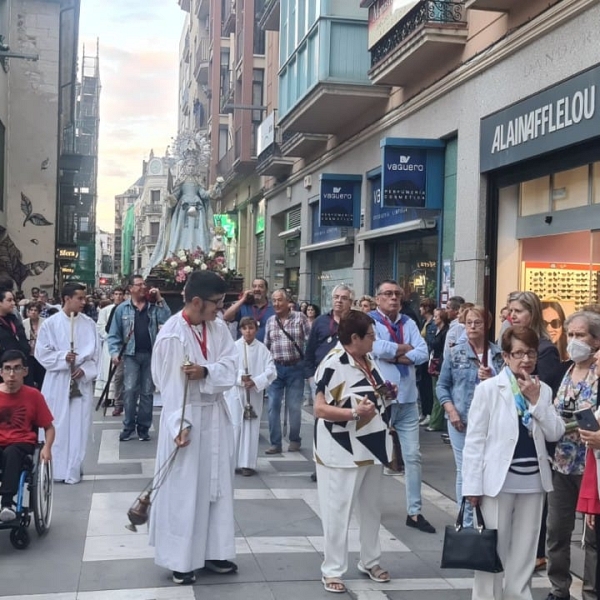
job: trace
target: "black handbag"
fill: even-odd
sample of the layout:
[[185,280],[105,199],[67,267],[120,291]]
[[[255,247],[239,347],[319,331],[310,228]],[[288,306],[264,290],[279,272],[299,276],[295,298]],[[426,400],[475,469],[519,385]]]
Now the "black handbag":
[[441,568],[465,569],[496,573],[503,572],[503,567],[497,552],[497,529],[486,529],[483,517],[478,504],[475,509],[478,526],[471,528],[463,528],[463,518],[467,498],[463,498],[455,525],[446,525],[441,563]]

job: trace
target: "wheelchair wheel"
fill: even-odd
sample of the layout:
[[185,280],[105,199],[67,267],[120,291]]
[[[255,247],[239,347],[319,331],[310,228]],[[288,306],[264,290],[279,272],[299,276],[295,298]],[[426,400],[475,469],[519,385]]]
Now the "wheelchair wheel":
[[23,527],[17,527],[19,528],[12,529],[10,533],[10,539],[11,543],[15,549],[20,550],[24,550],[29,546],[30,542],[30,537],[28,531]]
[[40,536],[47,532],[50,526],[52,514],[53,498],[53,482],[52,467],[51,463],[43,462],[38,458],[37,468],[33,474],[33,479],[30,493],[31,503],[31,507],[36,530]]

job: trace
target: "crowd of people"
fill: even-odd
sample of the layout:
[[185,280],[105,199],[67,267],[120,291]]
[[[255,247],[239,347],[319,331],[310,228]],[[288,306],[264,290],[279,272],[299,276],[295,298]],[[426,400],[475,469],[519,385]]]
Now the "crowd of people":
[[161,484],[155,491],[150,519],[150,539],[157,564],[171,571],[174,583],[193,584],[196,568],[227,574],[235,571],[233,475],[256,476],[258,469],[260,417],[266,408],[270,444],[264,453],[271,456],[287,452],[301,451],[302,404],[314,404],[313,456],[324,535],[322,582],[327,592],[345,592],[343,577],[348,567],[348,528],[353,509],[358,512],[360,528],[359,570],[378,584],[390,581],[392,575],[381,563],[380,533],[382,476],[394,469],[404,472],[406,526],[428,534],[437,531],[423,514],[420,430],[439,431],[453,453],[456,470],[456,501],[469,500],[463,525],[475,526],[472,507],[479,505],[488,526],[498,530],[498,553],[505,571],[497,574],[475,572],[473,599],[531,599],[530,582],[534,570],[545,568],[552,587],[547,600],[568,599],[571,588],[570,545],[578,511],[586,515],[583,599],[596,598],[599,498],[600,432],[579,429],[578,411],[591,408],[598,419],[598,372],[600,361],[600,306],[590,305],[567,316],[557,301],[542,302],[533,292],[514,291],[500,312],[497,344],[489,340],[494,318],[489,309],[454,295],[441,306],[431,298],[408,298],[396,280],[380,281],[372,296],[355,297],[350,285],[334,286],[327,313],[311,302],[296,302],[284,288],[270,292],[266,280],[257,277],[236,301],[225,307],[227,284],[215,272],[191,272],[183,293],[184,308],[174,316],[158,288],[148,288],[142,276],[131,275],[127,287],[90,297],[79,283],[66,283],[58,302],[34,287],[31,299],[19,298],[8,285],[0,285],[0,405],[8,416],[30,402],[26,420],[6,418],[0,426],[0,459],[4,475],[0,492],[0,522],[14,519],[15,465],[32,449],[31,426],[43,428],[46,438],[42,459],[53,461],[54,477],[70,485],[80,482],[95,397],[101,396],[115,417],[124,418],[119,442],[150,441],[154,398],[162,398],[156,468]]

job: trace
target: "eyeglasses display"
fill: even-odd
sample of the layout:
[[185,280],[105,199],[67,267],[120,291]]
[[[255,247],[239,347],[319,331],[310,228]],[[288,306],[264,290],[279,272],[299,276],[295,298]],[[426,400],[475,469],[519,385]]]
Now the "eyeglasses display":
[[[524,289],[535,293],[543,300],[551,299],[563,302],[572,302],[575,310],[579,310],[584,305],[598,302],[598,285],[600,281],[598,274],[600,265],[555,263],[525,263],[524,267]],[[554,327],[554,322],[548,323]]]

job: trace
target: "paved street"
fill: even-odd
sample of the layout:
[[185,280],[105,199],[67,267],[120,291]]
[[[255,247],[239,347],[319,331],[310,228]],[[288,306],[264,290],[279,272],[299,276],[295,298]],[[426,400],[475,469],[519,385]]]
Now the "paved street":
[[[266,458],[263,451],[267,446],[265,420],[263,424],[258,476],[247,478],[236,476],[236,506],[238,575],[222,575],[200,572],[195,586],[182,588],[171,583],[170,573],[154,565],[145,526],[136,534],[125,529],[127,509],[148,480],[153,468],[156,433],[150,443],[134,441],[119,444],[120,419],[95,415],[94,436],[89,449],[84,481],[77,486],[56,485],[54,516],[50,533],[40,540],[31,526],[32,542],[26,551],[13,550],[7,532],[0,532],[0,597],[5,599],[66,600],[180,600],[196,598],[206,600],[310,600],[332,599],[319,582],[322,542],[316,486],[311,480],[310,441],[312,437],[312,417],[305,411],[302,435],[305,445],[301,452]],[[452,521],[456,513],[453,500],[454,470],[450,447],[441,444],[439,434],[423,432],[424,484],[424,514],[438,530],[434,536],[406,528],[403,477],[384,477],[384,513],[380,534],[384,553],[382,563],[393,574],[390,584],[374,584],[357,570],[358,553],[356,524],[352,522],[350,568],[345,578],[351,596],[359,600],[465,600],[470,598],[471,572],[440,570],[439,565],[444,526]],[[535,576],[534,600],[541,600],[547,596],[548,583],[545,577]],[[582,552],[574,546],[577,567]],[[578,582],[574,597],[580,599]],[[155,424],[159,413],[155,409]]]

